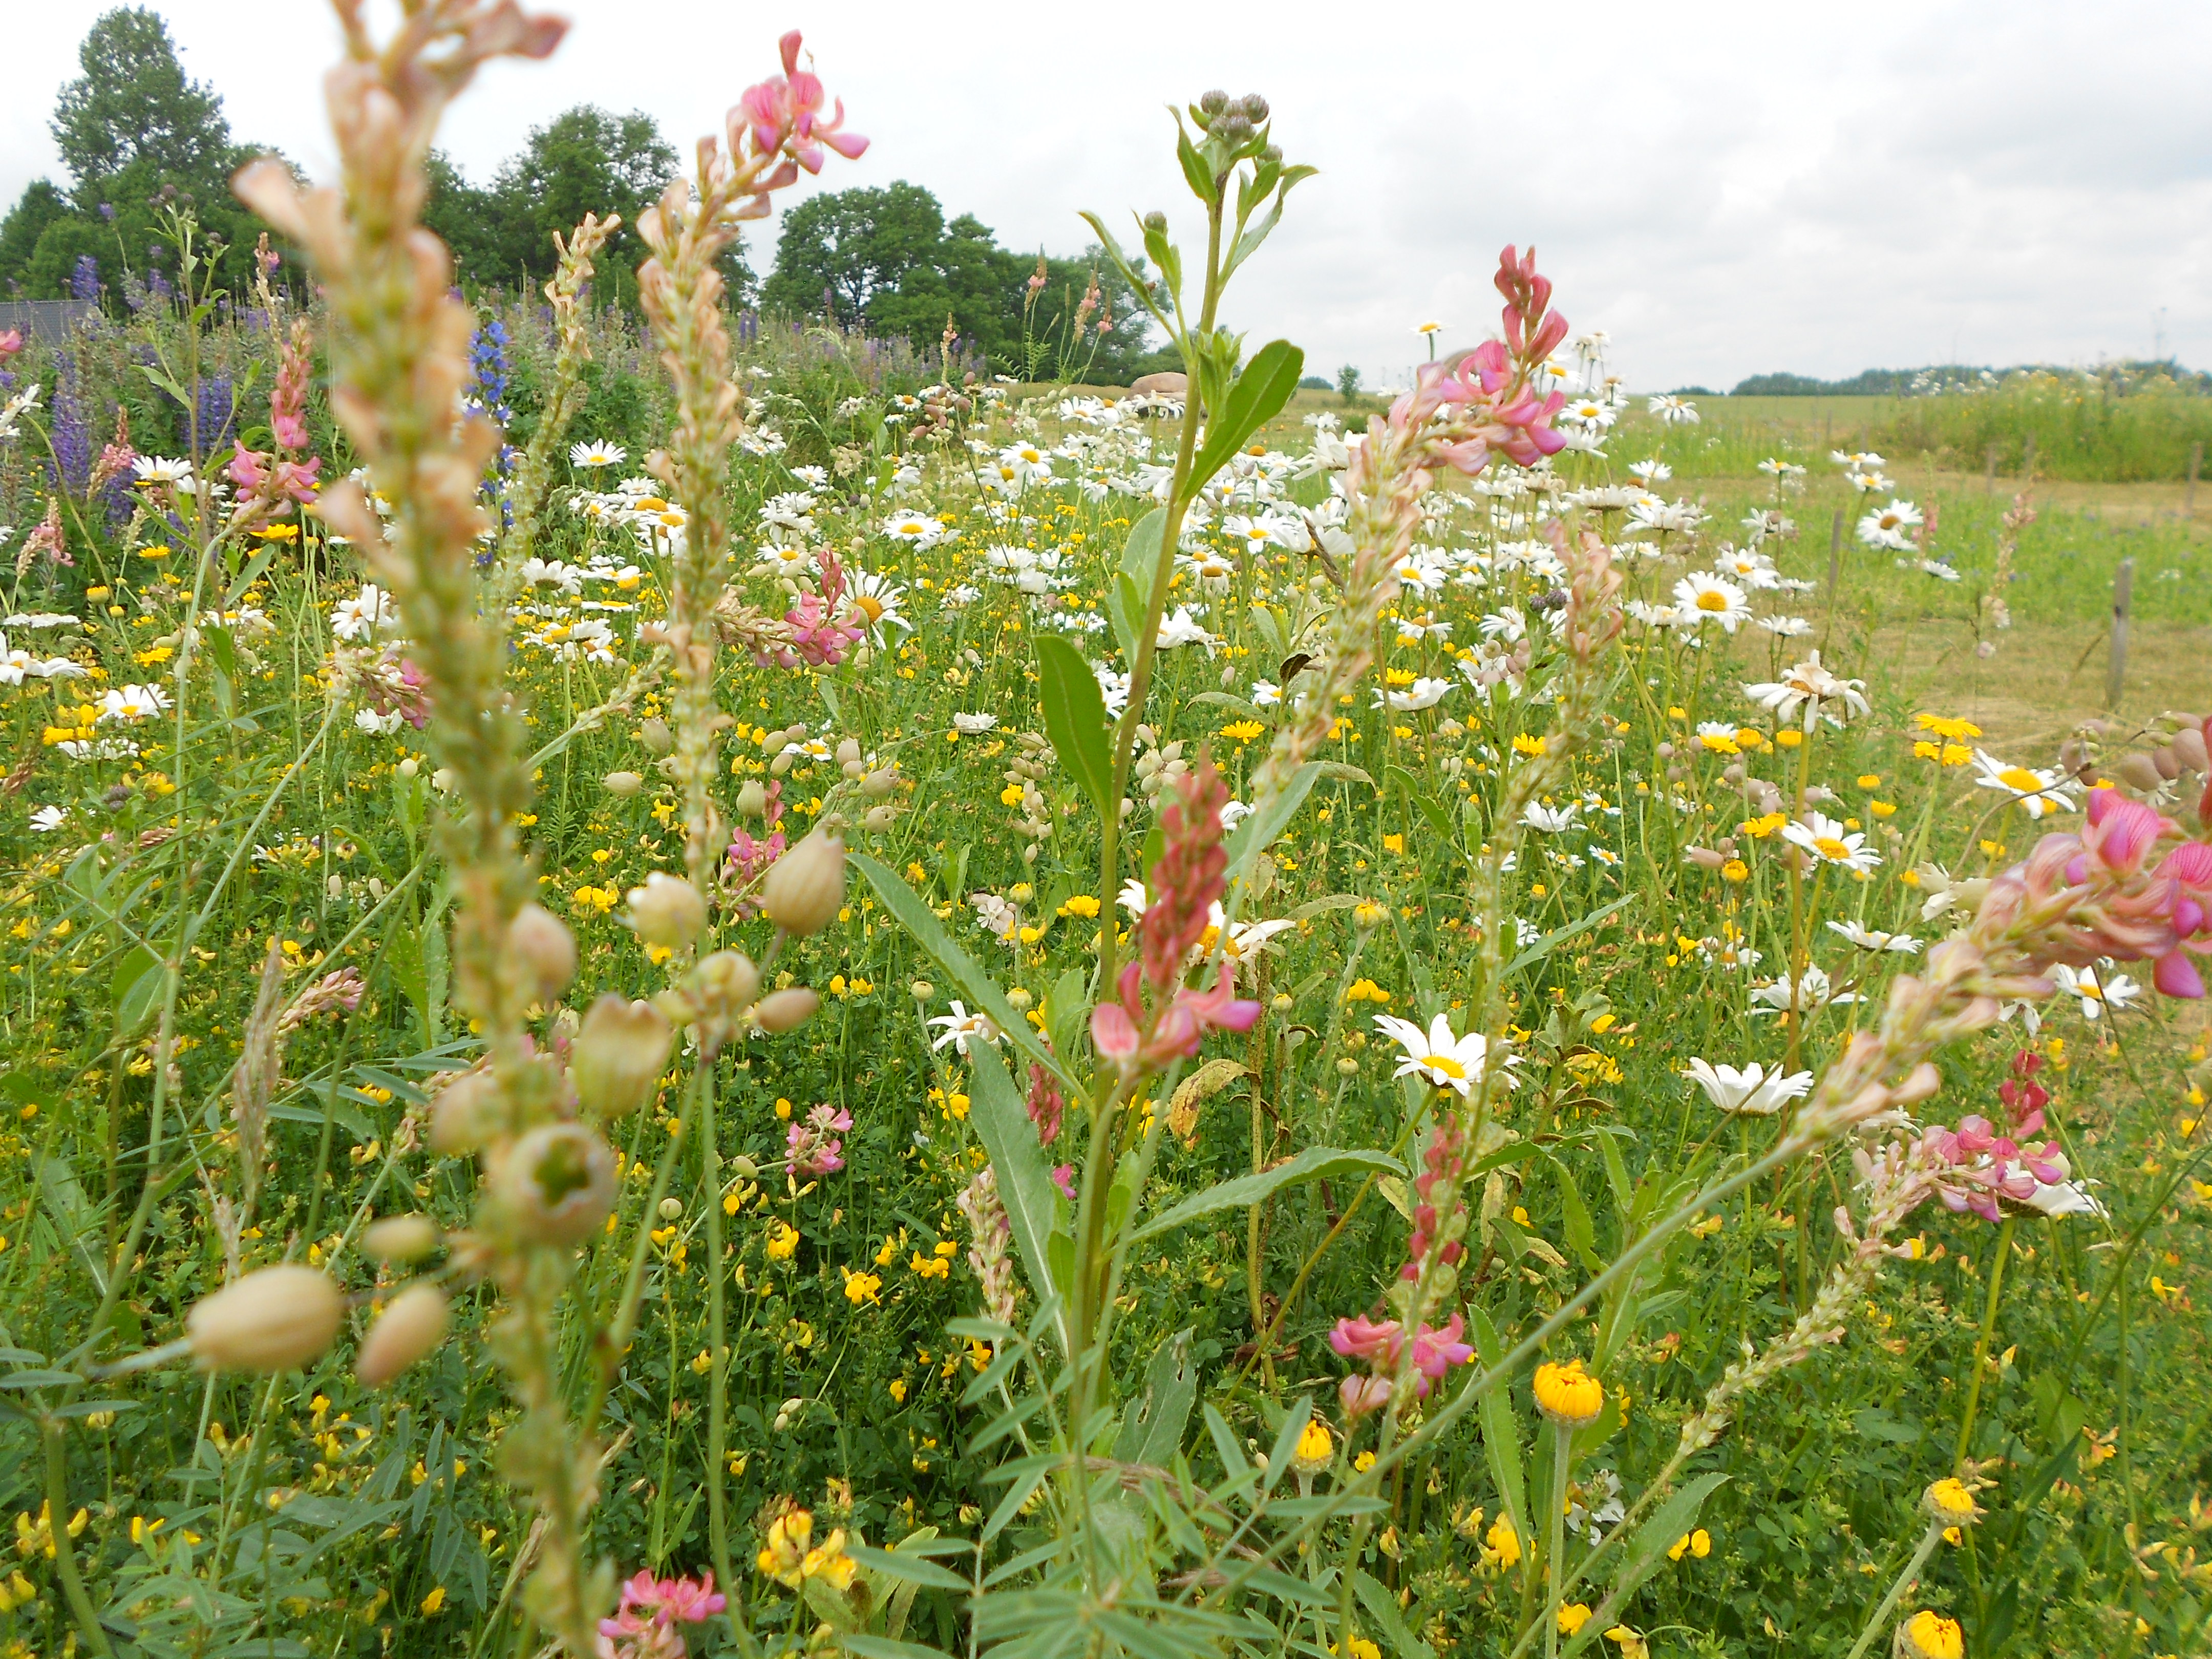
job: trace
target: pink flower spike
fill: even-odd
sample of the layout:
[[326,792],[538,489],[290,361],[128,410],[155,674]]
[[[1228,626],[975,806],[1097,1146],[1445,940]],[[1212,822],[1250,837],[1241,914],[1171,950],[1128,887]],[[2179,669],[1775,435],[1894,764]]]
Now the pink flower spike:
[[1054,1186],[1063,1197],[1072,1203],[1076,1201],[1077,1196],[1073,1169],[1070,1163],[1054,1167],[1049,1175]]
[[1429,1380],[1442,1380],[1450,1365],[1469,1364],[1474,1352],[1470,1346],[1458,1340],[1464,1326],[1462,1316],[1455,1313],[1442,1328],[1424,1326],[1413,1340],[1413,1357],[1416,1368]]

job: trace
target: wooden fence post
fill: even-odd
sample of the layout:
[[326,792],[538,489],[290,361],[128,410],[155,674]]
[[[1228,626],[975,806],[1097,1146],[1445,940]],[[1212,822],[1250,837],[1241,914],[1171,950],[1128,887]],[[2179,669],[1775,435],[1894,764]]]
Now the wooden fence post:
[[2135,562],[2132,557],[2122,559],[2116,574],[2110,641],[2110,653],[2106,686],[2106,704],[2107,710],[2117,710],[2122,693],[2126,667],[2129,623]]

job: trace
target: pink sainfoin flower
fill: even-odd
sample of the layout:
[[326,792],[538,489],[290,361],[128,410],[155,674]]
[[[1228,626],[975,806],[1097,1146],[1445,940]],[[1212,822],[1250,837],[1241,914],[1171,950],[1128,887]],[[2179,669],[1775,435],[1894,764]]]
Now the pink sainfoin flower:
[[1042,1063],[1031,1062],[1026,1104],[1028,1113],[1037,1131],[1040,1145],[1048,1146],[1056,1139],[1060,1129],[1065,1103],[1057,1085]]
[[1198,991],[1182,984],[1182,964],[1206,932],[1212,906],[1225,890],[1220,810],[1228,799],[1227,787],[1206,756],[1181,782],[1176,799],[1161,816],[1166,848],[1146,878],[1147,890],[1158,895],[1141,917],[1139,953],[1120,974],[1116,1000],[1094,1007],[1091,1025],[1094,1046],[1129,1079],[1152,1073],[1195,1054],[1208,1029],[1249,1030],[1261,1013],[1260,1003],[1234,997],[1232,975],[1225,963],[1213,988]]
[[[867,149],[867,138],[842,131],[845,118],[842,99],[836,101],[833,114],[825,119],[821,113],[827,94],[817,76],[797,67],[803,36],[795,28],[781,37],[780,48],[784,73],[748,88],[727,116],[727,134],[732,152],[738,153],[749,137],[753,151],[763,155],[780,152],[788,158],[787,164],[817,173],[825,160],[824,146],[848,159],[857,159]],[[780,173],[764,186],[770,190],[794,181],[796,174],[785,179]]]
[[2044,1057],[2029,1049],[2015,1053],[2009,1065],[2012,1076],[2000,1085],[1998,1093],[2012,1119],[2014,1134],[2032,1134],[2045,1127],[2044,1109],[2051,1099],[2050,1092],[2032,1079],[2044,1064]]
[[726,1598],[715,1591],[711,1571],[696,1582],[687,1577],[657,1579],[648,1571],[641,1571],[623,1584],[617,1615],[600,1621],[599,1650],[603,1659],[682,1659],[687,1649],[676,1625],[700,1623],[726,1607]]
[[[726,857],[729,878],[740,886],[747,884],[787,850],[787,838],[777,824],[786,811],[781,797],[782,780],[775,778],[767,784],[763,823],[769,833],[758,838],[743,826],[733,830]],[[740,905],[739,915],[750,915],[752,907]]]
[[2082,833],[2045,836],[2023,862],[1994,879],[1982,906],[1983,915],[2001,918],[2032,910],[2059,916],[2023,941],[2027,955],[2042,963],[2084,967],[2103,959],[2154,962],[2154,983],[2163,994],[2193,1000],[2205,995],[2204,981],[2191,957],[2212,953],[2212,846],[2185,838],[2179,823],[2110,787],[2090,792]]
[[281,349],[278,376],[270,395],[271,425],[277,445],[285,451],[301,452],[310,446],[305,416],[305,404],[311,372],[308,325],[303,319],[295,322],[289,337]]
[[246,450],[240,441],[234,440],[235,453],[225,469],[226,477],[242,491],[275,503],[288,500],[303,504],[315,501],[319,486],[318,476],[322,459],[315,456],[302,463],[273,458],[268,453]]
[[832,550],[823,547],[816,554],[820,574],[818,592],[803,592],[784,619],[792,630],[793,648],[778,653],[786,668],[836,666],[842,661],[845,652],[866,633],[866,619],[856,606],[839,610],[847,588],[840,562]]
[[20,352],[23,344],[22,336],[19,329],[11,328],[0,332],[0,364],[3,364]]
[[1073,1166],[1069,1163],[1053,1167],[1050,1172],[1050,1177],[1056,1189],[1072,1204],[1078,1200]]
[[[1341,1357],[1368,1361],[1374,1382],[1382,1382],[1387,1399],[1387,1377],[1397,1370],[1406,1345],[1399,1321],[1375,1322],[1358,1316],[1340,1320],[1329,1335],[1330,1346]],[[1431,1382],[1442,1380],[1450,1365],[1470,1363],[1474,1349],[1459,1340],[1464,1328],[1462,1316],[1455,1313],[1441,1328],[1423,1325],[1413,1339],[1412,1358],[1417,1378],[1416,1393],[1425,1398]],[[1362,1399],[1374,1399],[1372,1388],[1360,1390]],[[1350,1410],[1349,1378],[1343,1395]]]
[[1565,402],[1563,392],[1537,390],[1531,377],[1567,333],[1567,319],[1548,311],[1552,283],[1535,273],[1533,248],[1522,255],[1510,245],[1502,252],[1495,283],[1508,301],[1503,312],[1504,342],[1493,341],[1417,369],[1414,386],[1398,399],[1387,417],[1391,426],[1415,429],[1439,419],[1446,425],[1437,449],[1437,459],[1470,476],[1483,470],[1493,452],[1526,467],[1564,447],[1565,440],[1549,423]]
[[849,1131],[853,1124],[848,1111],[823,1103],[813,1107],[804,1121],[790,1123],[787,1134],[787,1155],[793,1173],[816,1176],[832,1173],[844,1166],[839,1134]]

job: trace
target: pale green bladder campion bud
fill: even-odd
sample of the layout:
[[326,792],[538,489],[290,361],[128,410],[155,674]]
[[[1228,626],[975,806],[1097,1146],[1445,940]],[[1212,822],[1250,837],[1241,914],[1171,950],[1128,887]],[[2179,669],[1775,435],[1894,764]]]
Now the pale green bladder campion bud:
[[628,770],[616,770],[605,775],[602,783],[609,793],[619,797],[627,798],[636,795],[642,787],[643,780],[640,774]]
[[821,1000],[817,992],[803,987],[779,991],[759,1001],[754,1011],[754,1021],[763,1031],[777,1036],[795,1028],[817,1011]]
[[503,1115],[497,1082],[489,1072],[474,1072],[457,1079],[440,1093],[433,1104],[428,1139],[433,1150],[453,1156],[479,1150],[501,1128]]
[[673,747],[673,734],[665,720],[653,717],[641,722],[637,734],[640,741],[648,751],[657,756],[668,754]]
[[256,1269],[197,1304],[187,1316],[186,1333],[195,1359],[203,1369],[272,1373],[303,1366],[319,1357],[333,1340],[343,1317],[344,1301],[334,1283],[322,1272],[297,1263]]
[[768,796],[766,787],[758,779],[750,779],[741,787],[737,797],[736,811],[743,817],[757,819],[764,816],[768,807]]
[[441,1236],[438,1225],[427,1216],[415,1214],[386,1218],[370,1225],[362,1235],[362,1248],[370,1259],[382,1262],[404,1263],[417,1261],[431,1254],[438,1246]]
[[509,928],[510,950],[525,989],[536,1000],[550,1002],[565,990],[574,976],[577,957],[574,939],[567,927],[543,906],[530,902],[520,908]]
[[380,1389],[435,1348],[443,1339],[448,1324],[448,1300],[438,1287],[419,1283],[399,1292],[390,1302],[364,1338],[356,1360],[356,1376],[363,1386]]
[[699,961],[693,977],[692,998],[701,1019],[710,1025],[726,1026],[752,1005],[759,992],[758,969],[744,953],[726,951],[714,952]]
[[543,1124],[523,1135],[499,1158],[491,1182],[501,1209],[519,1234],[529,1243],[544,1245],[573,1245],[592,1235],[611,1208],[617,1188],[614,1156],[597,1134],[579,1122]]
[[690,948],[705,927],[707,918],[706,901],[688,880],[659,871],[650,874],[642,886],[631,889],[628,895],[632,928],[643,942],[673,951]]
[[795,936],[812,935],[834,921],[843,902],[845,889],[845,848],[842,841],[817,829],[771,866],[762,884],[761,907],[781,928]]
[[569,1078],[582,1109],[608,1118],[624,1115],[639,1109],[653,1093],[672,1046],[674,1030],[666,1017],[652,1004],[608,994],[597,999],[585,1016],[568,1054]]

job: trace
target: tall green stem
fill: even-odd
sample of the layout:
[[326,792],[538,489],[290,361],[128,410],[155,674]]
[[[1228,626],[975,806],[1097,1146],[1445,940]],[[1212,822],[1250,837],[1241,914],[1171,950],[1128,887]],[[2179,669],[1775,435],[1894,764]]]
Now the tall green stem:
[[1985,1308],[1973,1355],[1972,1370],[1954,1455],[1954,1467],[1962,1470],[1970,1448],[1985,1366],[2002,1291],[2004,1273],[2016,1225],[2017,1217],[2008,1212],[2002,1224],[1994,1251]]

